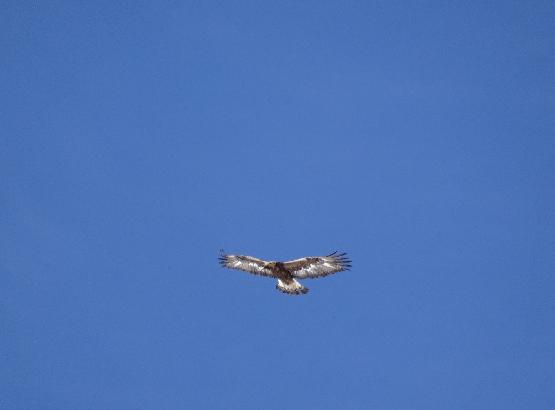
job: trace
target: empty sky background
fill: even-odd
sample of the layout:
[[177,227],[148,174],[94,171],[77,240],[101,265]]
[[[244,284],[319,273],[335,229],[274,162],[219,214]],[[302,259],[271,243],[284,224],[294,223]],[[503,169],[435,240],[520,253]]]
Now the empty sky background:
[[[423,2],[373,1],[357,2],[4,1],[0,13],[1,87],[0,156],[0,409],[553,409],[555,405],[555,259],[553,1]],[[293,297],[275,291],[275,281],[218,267],[218,249],[270,259],[285,259],[344,250],[352,256],[353,271],[303,283],[311,289],[307,296]]]

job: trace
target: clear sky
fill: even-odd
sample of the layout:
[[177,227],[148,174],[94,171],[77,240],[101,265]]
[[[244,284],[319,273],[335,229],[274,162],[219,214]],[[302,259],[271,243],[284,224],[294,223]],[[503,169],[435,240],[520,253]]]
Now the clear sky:
[[[423,2],[375,1],[213,2],[147,1],[4,1],[0,15],[1,86],[0,161],[0,409],[555,409],[555,242],[554,3],[549,1]],[[294,297],[276,292],[274,280],[218,267],[218,249],[276,260],[347,250],[353,261],[352,271],[308,282],[309,295]]]

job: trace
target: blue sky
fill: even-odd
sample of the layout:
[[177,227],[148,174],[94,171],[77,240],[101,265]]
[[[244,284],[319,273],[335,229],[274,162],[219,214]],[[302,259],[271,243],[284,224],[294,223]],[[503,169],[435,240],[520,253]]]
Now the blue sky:
[[[320,2],[49,2],[7,1],[0,16],[2,106],[0,126],[0,408],[5,409],[520,409],[552,409],[555,405],[554,205],[555,146],[552,2]],[[274,281],[218,267],[218,249],[277,260],[344,250],[353,258],[353,271],[303,283],[312,290],[306,296],[292,297],[276,292]]]

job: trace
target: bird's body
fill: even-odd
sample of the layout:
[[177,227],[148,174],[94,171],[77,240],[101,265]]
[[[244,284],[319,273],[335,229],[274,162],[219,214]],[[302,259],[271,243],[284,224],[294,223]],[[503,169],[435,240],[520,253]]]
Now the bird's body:
[[308,257],[284,262],[274,261],[265,261],[251,256],[241,255],[230,255],[222,253],[219,259],[222,266],[234,269],[242,270],[253,274],[277,278],[277,283],[276,288],[284,293],[296,295],[308,293],[308,289],[299,283],[296,279],[315,278],[324,276],[349,269],[351,261],[347,258],[345,253],[339,254],[336,252],[326,256]]

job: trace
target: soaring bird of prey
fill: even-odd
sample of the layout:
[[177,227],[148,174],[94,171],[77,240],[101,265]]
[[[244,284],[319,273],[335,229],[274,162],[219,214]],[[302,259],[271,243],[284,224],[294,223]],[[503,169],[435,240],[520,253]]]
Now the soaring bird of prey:
[[337,251],[325,256],[306,257],[294,260],[282,262],[274,261],[266,261],[250,256],[225,254],[222,250],[219,258],[220,264],[224,267],[245,271],[253,274],[277,278],[276,289],[284,293],[293,295],[306,294],[309,289],[300,284],[296,279],[305,279],[322,277],[342,271],[349,270],[351,263],[345,253],[337,253]]

